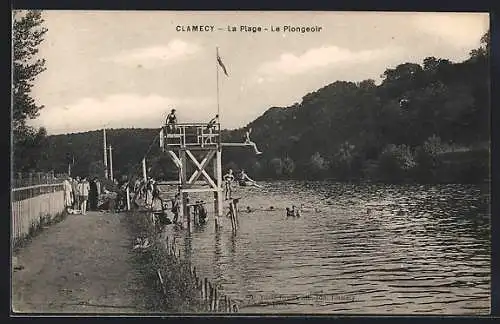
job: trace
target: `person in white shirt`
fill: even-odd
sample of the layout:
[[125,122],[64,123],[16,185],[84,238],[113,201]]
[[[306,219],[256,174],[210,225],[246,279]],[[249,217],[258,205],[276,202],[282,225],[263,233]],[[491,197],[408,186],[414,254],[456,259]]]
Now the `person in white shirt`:
[[79,185],[79,189],[81,208],[81,213],[82,215],[86,215],[87,207],[87,203],[90,189],[90,185],[87,179],[84,177],[80,183]]
[[67,209],[71,207],[72,207],[73,202],[72,191],[72,178],[70,177],[66,177],[68,178],[63,181],[64,194],[64,198],[66,210]]

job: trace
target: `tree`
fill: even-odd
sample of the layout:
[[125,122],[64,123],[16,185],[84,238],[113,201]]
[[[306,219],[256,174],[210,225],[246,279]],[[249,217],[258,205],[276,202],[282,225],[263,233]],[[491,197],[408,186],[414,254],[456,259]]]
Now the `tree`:
[[328,171],[329,165],[329,161],[323,157],[321,155],[319,152],[316,152],[310,157],[309,162],[309,174],[314,178],[320,178],[327,169]]
[[269,161],[270,172],[271,171],[273,176],[280,178],[283,174],[283,161],[279,158],[274,158]]
[[13,99],[14,103],[13,108],[13,113],[14,129],[24,125],[27,119],[37,118],[39,110],[44,107],[36,104],[34,99],[30,95],[35,77],[44,71],[45,59],[36,59],[35,55],[39,52],[38,47],[42,41],[47,29],[41,26],[44,21],[41,16],[41,11],[34,10],[30,10],[25,12],[19,11],[14,11],[13,38]]
[[295,170],[295,162],[291,158],[287,156],[283,161],[283,173],[289,177],[292,176]]
[[14,11],[13,16],[13,75],[12,94],[13,98],[12,117],[14,144],[15,165],[20,169],[26,168],[25,163],[21,157],[29,153],[25,150],[25,146],[29,143],[33,144],[38,140],[33,137],[43,135],[44,130],[40,130],[36,133],[31,127],[26,125],[26,120],[36,118],[44,105],[37,105],[35,101],[30,94],[36,77],[45,70],[45,60],[36,58],[38,51],[38,47],[43,40],[43,36],[48,30],[42,26],[44,21],[41,16],[41,11],[35,10],[29,10],[27,11]]
[[474,59],[483,58],[487,58],[489,57],[490,47],[490,32],[489,30],[481,37],[480,42],[480,47],[477,49],[473,49],[470,53],[471,58]]

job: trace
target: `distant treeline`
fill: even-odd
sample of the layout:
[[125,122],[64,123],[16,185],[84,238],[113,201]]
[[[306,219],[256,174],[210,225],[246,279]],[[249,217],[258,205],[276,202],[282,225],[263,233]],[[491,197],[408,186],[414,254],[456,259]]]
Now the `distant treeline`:
[[[255,179],[335,179],[341,181],[428,182],[482,182],[489,178],[490,109],[489,32],[481,40],[481,47],[472,51],[468,59],[459,63],[433,57],[426,58],[421,64],[405,63],[386,70],[379,86],[372,80],[353,82],[337,81],[303,97],[302,102],[288,107],[273,107],[244,128],[222,132],[224,141],[242,142],[246,127],[252,127],[252,139],[264,153],[258,156],[248,148],[224,149],[223,164],[225,168],[244,169]],[[94,131],[85,133],[48,136],[40,147],[41,158],[37,159],[36,168],[57,171],[67,169],[67,153],[75,156],[74,172],[91,173],[102,172],[102,132]],[[127,174],[136,168],[157,134],[157,129],[118,129],[108,131],[108,141],[113,147],[113,161],[116,173]],[[160,178],[176,178],[176,169],[167,156],[160,154],[157,143],[151,147],[148,164],[153,175]]]

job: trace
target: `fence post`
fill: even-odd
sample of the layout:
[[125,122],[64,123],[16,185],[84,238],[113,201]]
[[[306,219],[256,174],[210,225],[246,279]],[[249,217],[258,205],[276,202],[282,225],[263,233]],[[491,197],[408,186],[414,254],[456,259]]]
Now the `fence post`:
[[127,202],[127,209],[129,212],[131,208],[130,203],[130,190],[128,184],[126,188]]

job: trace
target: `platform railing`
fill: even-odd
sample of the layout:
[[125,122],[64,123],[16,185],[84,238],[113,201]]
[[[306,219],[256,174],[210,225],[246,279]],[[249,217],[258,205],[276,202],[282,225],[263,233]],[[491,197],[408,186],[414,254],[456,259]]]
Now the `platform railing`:
[[162,128],[161,135],[164,138],[160,141],[160,145],[162,148],[169,147],[217,147],[220,143],[220,124],[216,123],[209,127],[207,123],[180,123],[182,124],[166,125]]

